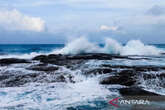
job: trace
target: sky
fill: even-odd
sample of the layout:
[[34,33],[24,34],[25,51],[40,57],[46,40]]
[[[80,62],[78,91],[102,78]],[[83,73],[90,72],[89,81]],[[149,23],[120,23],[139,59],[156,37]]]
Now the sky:
[[0,0],[0,44],[46,44],[65,43],[76,38],[84,36],[90,40],[95,42],[102,43],[105,37],[109,37],[117,40],[124,43],[130,40],[135,39],[140,40],[146,43],[165,43],[165,0]]

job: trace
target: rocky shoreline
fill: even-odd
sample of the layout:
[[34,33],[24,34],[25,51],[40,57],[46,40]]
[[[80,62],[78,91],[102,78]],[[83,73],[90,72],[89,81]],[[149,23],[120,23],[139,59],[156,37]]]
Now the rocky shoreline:
[[[75,83],[74,78],[75,77],[70,74],[64,73],[59,72],[60,68],[65,67],[71,70],[73,70],[80,69],[87,77],[91,75],[97,75],[106,74],[106,77],[101,78],[100,80],[100,84],[105,85],[110,85],[117,84],[125,86],[126,88],[119,89],[120,94],[124,96],[137,96],[162,96],[159,94],[144,90],[141,86],[141,79],[149,81],[152,80],[159,80],[160,84],[157,84],[160,86],[164,88],[165,86],[165,81],[164,83],[165,75],[165,66],[149,66],[151,65],[143,66],[128,66],[118,65],[104,64],[94,69],[90,69],[90,70],[82,68],[80,68],[83,64],[90,60],[107,60],[118,59],[139,60],[151,60],[148,58],[132,58],[134,57],[116,55],[97,53],[88,53],[90,54],[68,55],[56,54],[44,55],[40,55],[33,58],[29,60],[25,59],[10,58],[0,59],[0,67],[9,67],[10,65],[17,64],[33,64],[34,62],[38,62],[38,64],[30,65],[31,66],[25,68],[25,70],[29,70],[32,72],[28,74],[12,74],[12,73],[8,71],[4,71],[0,70],[0,87],[18,87],[23,85],[27,83],[35,82],[42,83],[46,82],[49,83],[57,82],[61,82],[68,83],[66,82]],[[159,74],[154,74],[154,72],[159,72]],[[47,76],[51,76],[48,79]]]

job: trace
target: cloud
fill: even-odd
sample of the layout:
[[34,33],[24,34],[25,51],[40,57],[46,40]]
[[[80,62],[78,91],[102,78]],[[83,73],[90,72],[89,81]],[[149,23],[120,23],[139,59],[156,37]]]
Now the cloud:
[[118,31],[119,27],[117,26],[113,26],[101,25],[100,28],[101,31]]
[[148,10],[145,11],[145,13],[138,15],[129,17],[126,21],[127,21],[127,24],[125,24],[126,25],[128,24],[129,26],[129,24],[134,25],[143,27],[145,25],[147,26],[148,24],[148,27],[153,27],[154,29],[155,25],[160,25],[165,24],[165,7],[162,7],[158,5],[155,5],[153,6]]
[[148,14],[156,16],[164,15],[165,13],[165,7],[162,7],[158,5],[155,5],[147,11],[147,15]]
[[6,30],[15,30],[28,31],[32,31],[39,32],[44,31],[45,27],[45,21],[38,17],[33,17],[22,14],[22,13],[15,9],[11,10],[0,10],[0,27],[5,29]]

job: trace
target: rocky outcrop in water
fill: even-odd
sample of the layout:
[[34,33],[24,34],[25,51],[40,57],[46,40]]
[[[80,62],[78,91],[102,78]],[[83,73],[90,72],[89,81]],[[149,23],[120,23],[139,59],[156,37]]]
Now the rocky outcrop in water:
[[47,66],[43,65],[45,66],[39,65],[35,65],[33,66],[32,66],[26,69],[28,69],[28,70],[41,71],[49,72],[58,70],[59,68],[60,67],[52,66]]
[[0,63],[1,67],[3,65],[15,64],[22,63],[31,63],[27,60],[23,59],[9,58],[4,58],[6,59],[0,59]]
[[[110,61],[114,59],[136,60],[140,60],[142,59],[149,60],[151,59],[143,58],[135,58],[127,56],[114,55],[99,53],[88,53],[90,54],[68,55],[56,54],[44,55],[40,55],[33,58],[31,60],[21,59],[12,58],[0,59],[0,65],[3,66],[7,66],[11,64],[19,64],[23,63],[31,65],[23,69],[28,70],[32,71],[30,72],[32,73],[23,74],[25,73],[17,73],[15,74],[12,72],[0,70],[0,87],[10,87],[21,86],[28,83],[34,83],[32,82],[41,83],[48,83],[61,82],[65,83],[69,82],[71,83],[75,83],[74,76],[70,74],[65,71],[66,72],[59,71],[64,67],[70,70],[79,70],[83,73],[82,74],[88,77],[92,75],[106,75],[100,79],[100,84],[105,85],[110,85],[117,84],[122,85],[128,87],[126,88],[120,89],[119,92],[123,95],[157,95],[155,94],[142,89],[139,85],[142,84],[141,79],[149,81],[152,80],[159,79],[160,83],[159,86],[164,87],[165,87],[165,83],[163,83],[165,78],[165,67],[161,66],[149,66],[151,65],[143,66],[131,66],[119,65],[103,64],[95,68],[89,68],[84,66],[85,63],[92,60],[93,61]],[[152,72],[160,72],[160,74],[153,74]],[[38,62],[38,64],[33,64],[33,62]],[[131,88],[135,86],[139,88]],[[147,74],[147,72],[151,72],[150,74]]]
[[119,89],[120,94],[124,96],[160,96],[160,95],[155,93],[144,90],[142,88],[136,87],[131,87],[129,88],[123,88]]

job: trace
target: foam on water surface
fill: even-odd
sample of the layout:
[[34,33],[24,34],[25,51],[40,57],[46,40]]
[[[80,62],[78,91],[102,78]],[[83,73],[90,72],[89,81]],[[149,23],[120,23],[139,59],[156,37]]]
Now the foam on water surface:
[[98,84],[96,79],[91,78],[74,84],[68,83],[69,84],[61,83],[47,84],[36,86],[34,84],[24,87],[4,88],[3,87],[0,91],[0,104],[1,102],[0,108],[12,107],[17,108],[22,105],[22,107],[20,108],[27,109],[31,108],[35,109],[35,108],[43,110],[45,109],[56,108],[56,109],[63,108],[63,110],[68,107],[71,106],[77,106],[83,104],[88,104],[89,101],[107,101],[106,97],[109,95],[112,95],[113,93],[109,91],[109,90]]
[[69,43],[63,48],[59,50],[54,51],[54,53],[71,54],[88,53],[107,53],[112,54],[129,55],[159,55],[164,52],[162,49],[159,49],[155,47],[150,45],[146,45],[141,42],[142,41],[136,40],[132,40],[127,42],[126,45],[123,46],[123,45],[115,40],[110,38],[106,38],[105,41],[105,45],[104,47],[100,47],[96,44],[89,41],[85,38],[81,37]]
[[[141,41],[137,40],[133,40],[129,41],[124,45],[110,38],[105,38],[105,45],[102,47],[95,43],[90,42],[85,38],[79,38],[67,44],[64,48],[55,50],[51,52],[45,53],[36,52],[28,54],[24,54],[14,55],[11,54],[7,55],[0,55],[0,59],[5,58],[17,58],[30,59],[38,55],[47,55],[52,53],[55,54],[69,54],[92,53],[103,53],[114,54],[127,55],[125,56],[131,55],[135,56],[128,56],[131,58],[143,58],[137,60],[123,59],[101,60],[103,61],[97,60],[90,60],[85,63],[81,65],[75,70],[69,69],[63,66],[59,66],[59,70],[55,71],[59,74],[59,73],[64,76],[71,75],[73,76],[75,83],[71,83],[68,81],[64,83],[56,82],[58,83],[48,83],[49,79],[50,81],[54,78],[53,75],[48,75],[50,74],[44,76],[44,72],[35,72],[41,74],[41,76],[36,77],[45,83],[37,83],[31,82],[21,86],[22,87],[8,87],[0,89],[0,109],[4,109],[8,110],[12,109],[21,110],[25,109],[26,110],[32,110],[36,109],[45,110],[49,110],[53,109],[58,110],[67,110],[68,107],[75,107],[83,105],[87,105],[93,107],[97,106],[95,102],[105,103],[108,104],[108,102],[111,98],[109,97],[115,96],[119,96],[118,92],[115,90],[124,86],[118,85],[114,85],[104,86],[99,83],[101,78],[108,76],[110,74],[102,75],[93,75],[85,76],[83,71],[87,70],[91,70],[99,68],[104,64],[113,65],[122,65],[131,66],[144,65],[165,66],[165,61],[163,55],[160,54],[165,51],[150,45],[144,45]],[[15,75],[18,74],[27,74],[35,71],[28,70],[25,68],[39,64],[38,62],[34,62],[30,64],[16,64],[0,67],[1,74],[6,71],[11,73]],[[141,86],[148,90],[164,95],[164,88],[158,86],[161,82],[156,79],[152,81],[144,81],[142,78],[141,82],[143,82]],[[145,74],[153,74],[152,70],[151,72]],[[155,74],[159,74],[159,72],[154,72]],[[110,91],[113,89],[114,91]]]

